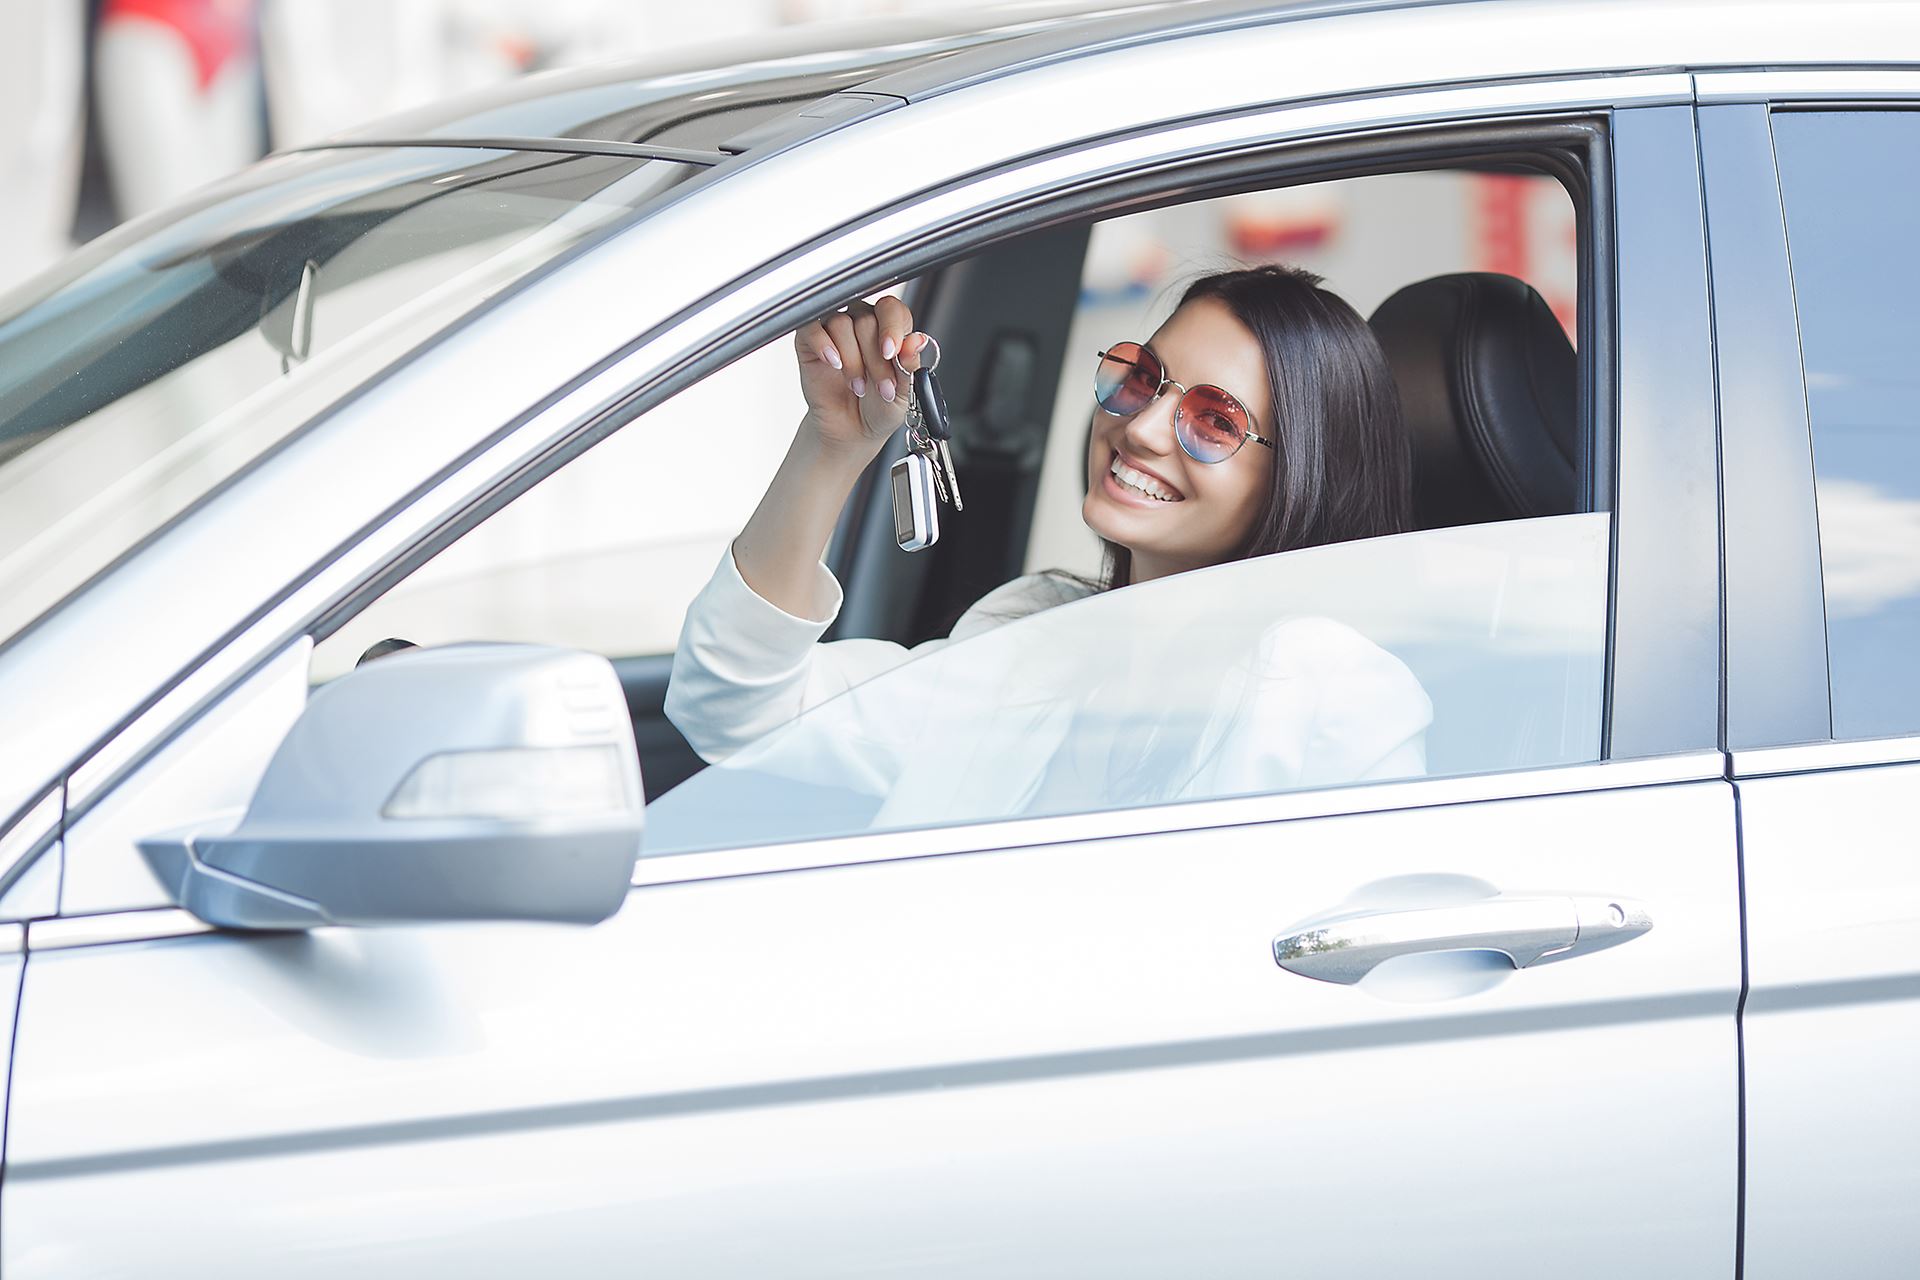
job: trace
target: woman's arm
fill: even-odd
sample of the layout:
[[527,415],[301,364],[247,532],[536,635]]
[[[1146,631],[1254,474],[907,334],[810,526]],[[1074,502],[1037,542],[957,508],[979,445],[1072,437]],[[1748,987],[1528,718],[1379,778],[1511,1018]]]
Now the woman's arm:
[[861,301],[795,332],[795,347],[807,410],[782,464],[750,520],[735,541],[732,554],[742,578],[755,593],[791,615],[817,619],[825,602],[819,600],[820,563],[840,514],[858,478],[905,419],[907,393],[891,363],[896,355],[906,371],[917,370],[926,335],[913,332],[911,312],[901,300],[888,295],[872,306]]
[[839,588],[820,561],[852,486],[905,418],[906,394],[890,361],[898,353],[903,369],[916,369],[926,335],[911,333],[912,315],[901,301],[887,296],[875,306],[859,303],[795,332],[795,345],[807,411],[783,462],[756,510],[687,614],[676,649],[664,711],[707,761],[723,759],[817,704],[906,659],[902,646],[871,640],[817,643],[840,606]]

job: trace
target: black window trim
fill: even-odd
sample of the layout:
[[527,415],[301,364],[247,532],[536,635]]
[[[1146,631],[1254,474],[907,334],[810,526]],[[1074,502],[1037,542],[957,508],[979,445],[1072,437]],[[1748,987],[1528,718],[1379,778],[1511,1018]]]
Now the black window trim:
[[1726,659],[1725,749],[1731,752],[1825,740],[1833,734],[1810,426],[1783,208],[1767,104],[1724,104],[1698,108],[1708,218],[1723,475]]

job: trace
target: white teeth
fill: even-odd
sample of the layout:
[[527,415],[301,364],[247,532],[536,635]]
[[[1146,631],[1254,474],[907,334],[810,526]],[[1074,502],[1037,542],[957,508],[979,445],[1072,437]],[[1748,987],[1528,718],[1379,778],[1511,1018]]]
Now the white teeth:
[[1111,474],[1124,485],[1158,501],[1169,502],[1179,501],[1180,497],[1155,478],[1128,466],[1115,454],[1110,469]]

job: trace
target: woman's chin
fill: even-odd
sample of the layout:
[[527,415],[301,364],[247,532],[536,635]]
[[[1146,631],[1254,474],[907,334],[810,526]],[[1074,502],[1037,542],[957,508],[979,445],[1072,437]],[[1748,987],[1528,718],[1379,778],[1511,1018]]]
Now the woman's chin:
[[1089,493],[1083,504],[1083,521],[1091,531],[1105,540],[1130,547],[1143,540],[1151,540],[1156,512],[1139,505],[1120,501],[1096,489]]
[[1113,504],[1096,490],[1089,493],[1083,502],[1083,522],[1097,536],[1107,541],[1125,544],[1127,531],[1124,519],[1116,519],[1126,513],[1114,511]]

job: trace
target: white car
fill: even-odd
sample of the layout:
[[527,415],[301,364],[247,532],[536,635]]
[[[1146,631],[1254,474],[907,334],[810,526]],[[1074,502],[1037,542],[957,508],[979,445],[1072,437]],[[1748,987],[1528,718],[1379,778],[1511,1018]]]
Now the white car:
[[[0,1255],[8,1279],[115,1275],[939,1275],[1908,1276],[1920,1268],[1920,866],[1907,813],[1920,773],[1920,424],[1915,418],[1920,8],[1885,3],[1206,3],[1082,11],[1056,6],[801,33],[723,67],[663,64],[551,75],[285,155],[104,238],[0,302],[0,1017],[9,1028]],[[1228,256],[1314,264],[1373,319],[1414,432],[1417,531],[1236,563],[1084,600],[933,650],[704,771],[660,711],[679,620],[776,464],[799,409],[785,333],[847,300],[902,286],[942,357],[967,508],[924,553],[896,549],[881,458],[828,553],[848,595],[835,637],[936,637],[984,589],[1032,569],[1092,570],[1097,549],[1076,521],[1094,351],[1147,332],[1168,282]],[[1403,661],[1433,703],[1422,765],[1377,778],[1229,769],[1182,787],[1141,766],[1158,744],[1204,745],[1274,625],[1331,617]],[[991,782],[1005,752],[1099,745],[1113,766],[1038,795]],[[893,711],[900,728],[882,772],[851,735]],[[362,649],[389,635],[427,647],[355,668]]]

